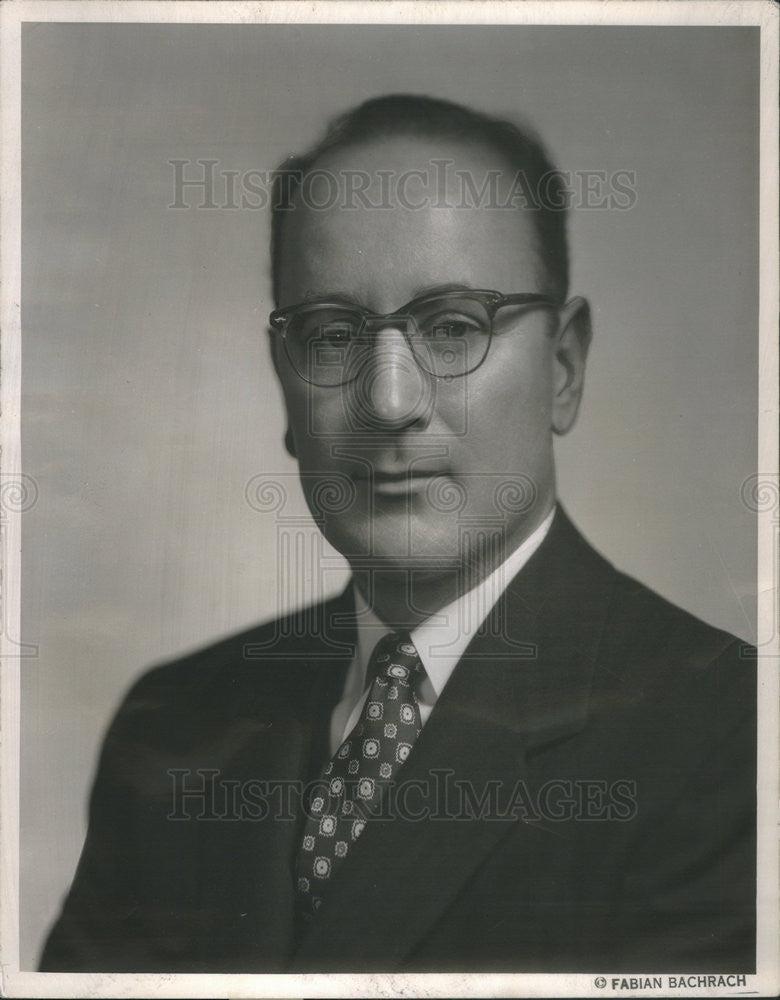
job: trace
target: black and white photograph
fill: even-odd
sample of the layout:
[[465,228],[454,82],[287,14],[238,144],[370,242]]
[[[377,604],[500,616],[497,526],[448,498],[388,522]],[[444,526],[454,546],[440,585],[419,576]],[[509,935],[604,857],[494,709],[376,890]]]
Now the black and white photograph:
[[770,3],[5,3],[3,7],[1,530],[3,991],[7,996],[773,996],[778,989],[777,736],[777,549],[780,527],[777,433],[777,6]]

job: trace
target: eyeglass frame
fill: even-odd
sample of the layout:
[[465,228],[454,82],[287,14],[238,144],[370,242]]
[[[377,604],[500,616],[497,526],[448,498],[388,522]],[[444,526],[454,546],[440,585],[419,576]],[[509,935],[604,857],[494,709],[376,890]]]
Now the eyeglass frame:
[[385,327],[394,321],[412,322],[418,330],[416,322],[409,311],[412,307],[440,298],[478,298],[486,309],[489,320],[488,343],[482,358],[473,368],[458,374],[438,375],[423,367],[411,342],[407,328],[401,331],[418,368],[432,378],[448,380],[468,376],[481,367],[489,353],[494,333],[494,319],[499,309],[513,305],[539,306],[559,310],[563,304],[546,294],[525,292],[504,294],[494,290],[476,289],[453,289],[430,292],[412,299],[398,310],[387,314],[376,314],[356,303],[330,300],[314,301],[310,300],[285,307],[274,309],[269,316],[269,323],[272,329],[282,337],[287,357],[294,371],[306,383],[322,388],[339,388],[355,380],[358,372],[343,381],[332,384],[320,383],[306,377],[299,369],[292,357],[287,340],[287,326],[294,316],[307,309],[320,308],[350,309],[363,316],[356,338],[357,340],[369,322]]

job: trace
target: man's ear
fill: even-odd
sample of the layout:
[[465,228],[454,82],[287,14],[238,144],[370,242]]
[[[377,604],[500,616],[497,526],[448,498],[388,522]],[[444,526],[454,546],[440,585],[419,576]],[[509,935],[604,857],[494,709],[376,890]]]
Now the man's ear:
[[278,378],[280,377],[279,356],[278,358],[279,344],[279,338],[275,331],[269,326],[267,330],[268,342],[268,346],[274,370]]
[[[269,341],[269,348],[273,366],[278,379],[280,378],[279,361],[278,352],[279,348],[278,339],[272,329],[268,329]],[[294,439],[291,428],[288,424],[284,438],[284,445],[286,450],[291,457],[295,459],[297,458]]]
[[285,433],[284,440],[285,449],[292,458],[297,459],[297,454],[295,448],[295,444],[291,428],[288,426]]
[[552,430],[559,435],[567,434],[575,422],[582,396],[587,355],[592,333],[589,303],[581,297],[574,297],[559,312],[559,325],[555,336],[553,366]]

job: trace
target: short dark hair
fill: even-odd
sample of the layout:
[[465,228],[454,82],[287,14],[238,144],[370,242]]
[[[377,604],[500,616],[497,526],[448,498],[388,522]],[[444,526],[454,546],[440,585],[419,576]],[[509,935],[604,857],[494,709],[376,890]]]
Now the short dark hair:
[[565,179],[553,166],[542,143],[529,129],[459,104],[422,95],[396,94],[370,99],[331,120],[323,138],[306,153],[288,158],[274,173],[272,186],[271,255],[273,295],[278,306],[281,235],[286,211],[293,207],[295,195],[303,179],[326,153],[380,137],[405,135],[475,141],[498,152],[517,173],[521,173],[529,192],[545,191],[544,199],[535,198],[531,205],[547,272],[557,296],[562,300],[567,296],[569,278]]

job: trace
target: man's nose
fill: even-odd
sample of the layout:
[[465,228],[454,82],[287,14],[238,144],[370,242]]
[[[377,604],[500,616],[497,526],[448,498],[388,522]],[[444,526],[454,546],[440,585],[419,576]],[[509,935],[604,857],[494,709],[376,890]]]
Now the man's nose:
[[398,429],[418,422],[430,411],[432,386],[430,377],[420,369],[401,328],[388,326],[375,331],[369,355],[358,377],[352,384],[352,404],[361,420],[372,426],[381,426],[387,429]]

